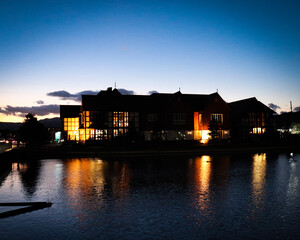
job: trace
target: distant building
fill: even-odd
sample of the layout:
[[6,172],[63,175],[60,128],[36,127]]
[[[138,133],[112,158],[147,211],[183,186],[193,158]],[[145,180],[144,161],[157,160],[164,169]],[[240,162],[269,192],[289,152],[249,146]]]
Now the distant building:
[[224,100],[216,93],[207,95],[193,94],[182,94],[180,91],[173,94],[154,93],[150,95],[123,95],[116,89],[108,88],[107,90],[98,92],[98,95],[82,95],[81,100],[81,105],[61,105],[60,111],[63,124],[65,139],[84,142],[87,140],[109,140],[124,136],[136,136],[144,138],[147,142],[158,138],[162,140],[198,140],[202,142],[207,142],[210,136],[209,131],[210,123],[214,121],[216,128],[217,138],[226,139],[230,138],[230,109]]
[[78,141],[79,139],[80,116],[81,114],[81,106],[79,105],[61,105],[60,108],[60,117],[63,125],[62,127],[63,133],[64,133],[62,137],[66,140]]
[[285,133],[295,134],[299,135],[300,133],[300,112],[286,112],[288,113],[283,113],[280,115],[276,116],[276,121],[277,129],[280,133],[284,134]]
[[233,102],[228,104],[231,110],[231,136],[233,139],[244,140],[248,139],[252,135],[261,135],[273,130],[274,128],[273,115],[275,112],[271,109],[259,101],[254,97],[253,98],[245,99]]

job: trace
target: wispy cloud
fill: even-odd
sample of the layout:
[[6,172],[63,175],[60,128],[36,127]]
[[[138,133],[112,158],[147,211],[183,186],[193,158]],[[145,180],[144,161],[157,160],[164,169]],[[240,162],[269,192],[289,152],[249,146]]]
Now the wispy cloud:
[[281,109],[281,107],[273,103],[269,103],[268,105],[272,110],[277,111],[277,109]]
[[47,96],[58,97],[61,99],[59,100],[72,100],[80,102],[81,100],[81,95],[95,95],[99,93],[99,91],[87,90],[82,91],[74,94],[68,93],[70,92],[63,90],[59,90],[61,91],[56,91],[47,93]]
[[129,90],[121,88],[116,89],[122,94],[125,95],[135,95],[135,92],[133,90]]
[[72,94],[64,90],[59,90],[61,91],[56,91],[47,93],[47,96],[58,97],[62,100],[69,100],[80,101],[81,95],[76,94]]
[[42,105],[40,104],[44,104],[44,101],[43,100],[40,100],[36,101],[36,103]]
[[154,90],[151,91],[150,92],[149,90],[148,95],[150,95],[154,93],[160,93],[158,91]]
[[11,115],[24,117],[27,113],[33,113],[38,116],[44,116],[52,113],[53,114],[59,114],[60,110],[60,109],[59,105],[53,104],[49,105],[35,106],[29,107],[19,106],[15,107],[8,105],[6,107],[2,108],[0,108],[0,113],[6,114],[7,115]]
[[[96,95],[100,92],[99,91],[87,90],[82,91],[74,94],[70,93],[69,92],[64,90],[59,90],[61,91],[56,91],[47,93],[47,96],[58,97],[61,99],[59,100],[71,100],[79,102],[81,101],[81,95]],[[133,90],[129,90],[121,88],[118,89],[118,90],[121,94],[126,95],[135,95],[135,93]]]

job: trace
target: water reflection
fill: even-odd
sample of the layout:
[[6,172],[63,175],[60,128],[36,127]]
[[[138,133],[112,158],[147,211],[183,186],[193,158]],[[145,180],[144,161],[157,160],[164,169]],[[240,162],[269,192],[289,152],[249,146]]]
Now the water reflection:
[[[107,198],[111,196],[115,198],[121,198],[125,197],[129,189],[130,177],[130,170],[128,164],[117,161],[113,162],[109,162],[98,159],[92,159],[85,158],[81,159],[73,159],[65,162],[65,167],[66,165],[65,172],[64,187],[69,201],[73,209],[77,209],[77,217],[84,219],[93,211],[101,211],[101,209],[106,203]],[[89,204],[89,209],[87,209],[86,204],[87,202],[91,202],[94,204]],[[88,211],[82,211],[82,209],[86,209]]]
[[212,166],[212,174],[213,178],[212,180],[214,184],[225,187],[227,184],[229,175],[230,165],[230,157],[228,156],[215,156],[213,157]]
[[266,170],[267,166],[266,155],[265,153],[261,154],[256,154],[253,156],[252,177],[252,194],[253,202],[257,209],[263,207],[263,206],[265,199],[265,194],[266,174]]
[[[48,193],[53,204],[51,209],[38,211],[33,214],[24,214],[10,220],[13,224],[0,220],[1,238],[12,239],[71,239],[150,239],[154,238],[165,239],[249,239],[299,239],[300,231],[297,227],[300,220],[300,187],[298,182],[300,174],[299,162],[289,162],[289,156],[285,155],[275,156],[263,154],[248,154],[227,156],[216,155],[212,156],[165,158],[142,158],[122,160],[114,159],[67,159],[43,160],[38,163],[13,164],[11,173],[5,177],[0,188],[1,201],[23,201],[30,195],[32,201],[46,201]],[[33,231],[36,235],[31,237]],[[295,159],[300,159],[296,154]]]
[[207,214],[208,210],[210,207],[210,188],[211,174],[212,158],[209,156],[205,155],[200,157],[195,158],[194,163],[195,167],[194,168],[194,176],[195,186],[197,190],[198,209],[204,214]]
[[297,192],[299,188],[298,186],[299,184],[299,178],[297,170],[298,170],[297,167],[298,166],[297,162],[293,161],[290,161],[290,173],[288,182],[287,195],[289,201],[294,200],[294,198],[298,195]]
[[23,189],[25,192],[28,198],[31,198],[35,193],[36,192],[39,180],[41,165],[40,161],[32,161],[34,162],[22,163],[18,163],[13,167],[16,167],[19,173],[20,178],[22,183]]

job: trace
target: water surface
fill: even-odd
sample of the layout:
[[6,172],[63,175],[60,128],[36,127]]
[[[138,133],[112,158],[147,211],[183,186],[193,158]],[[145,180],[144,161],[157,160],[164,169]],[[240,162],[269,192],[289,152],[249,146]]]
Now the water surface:
[[79,159],[46,159],[36,162],[14,163],[11,170],[0,178],[0,202],[31,201],[53,201],[52,207],[0,220],[1,239],[196,239],[300,239],[300,188],[299,183],[300,171],[300,155],[293,155],[299,162],[290,160],[289,155],[272,155],[263,153],[251,155],[223,155],[191,157],[167,157],[120,159],[83,158]]

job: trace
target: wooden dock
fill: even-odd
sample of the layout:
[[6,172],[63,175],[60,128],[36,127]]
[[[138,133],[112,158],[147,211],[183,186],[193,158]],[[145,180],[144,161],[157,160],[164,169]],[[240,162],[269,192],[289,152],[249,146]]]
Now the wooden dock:
[[48,202],[11,202],[9,203],[0,203],[0,207],[23,207],[21,208],[15,209],[3,212],[0,213],[0,218],[4,218],[13,216],[18,215],[24,213],[30,212],[36,210],[42,209],[44,208],[51,207],[52,205],[52,203]]

